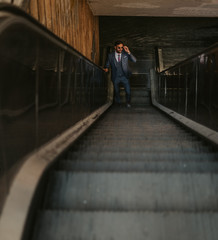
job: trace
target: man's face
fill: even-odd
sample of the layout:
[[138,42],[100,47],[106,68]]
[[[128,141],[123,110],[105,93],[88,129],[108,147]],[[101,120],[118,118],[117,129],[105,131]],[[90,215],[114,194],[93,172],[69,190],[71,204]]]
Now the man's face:
[[115,50],[117,53],[121,53],[123,49],[123,44],[120,44],[115,46]]

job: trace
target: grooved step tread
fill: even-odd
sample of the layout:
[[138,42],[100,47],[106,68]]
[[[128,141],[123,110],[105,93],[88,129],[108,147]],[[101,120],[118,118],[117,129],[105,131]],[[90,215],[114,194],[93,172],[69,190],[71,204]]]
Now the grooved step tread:
[[159,160],[166,161],[168,160],[171,161],[215,161],[218,159],[218,155],[215,153],[210,153],[188,152],[183,152],[181,151],[178,155],[178,151],[170,152],[166,150],[165,152],[159,152],[155,151],[151,152],[140,152],[136,151],[128,152],[127,151],[121,152],[117,151],[113,152],[84,152],[69,152],[68,155],[68,159],[86,161],[84,160],[103,161],[161,161]]
[[77,147],[77,151],[98,152],[116,152],[114,151],[123,152],[127,152],[125,153],[134,152],[142,153],[147,152],[165,152],[163,151],[172,152],[178,152],[178,154],[180,154],[186,152],[197,152],[195,151],[202,152],[210,152],[208,148],[197,145],[195,146],[186,145],[181,143],[180,145],[175,145],[173,146],[169,143],[165,142],[160,145],[156,144],[146,144],[146,142],[143,144],[137,144],[137,141],[133,144],[120,140],[119,144],[112,143],[108,143],[108,144],[103,141],[99,144],[86,144],[80,145]]
[[108,172],[180,172],[189,173],[193,172],[204,173],[208,172],[213,173],[218,173],[218,162],[203,161],[201,162],[195,161],[197,162],[191,161],[187,162],[181,161],[155,161],[157,162],[151,161],[121,161],[82,161],[60,160],[57,166],[58,170],[71,171],[86,171],[101,172],[99,171]]
[[57,162],[57,169],[50,172],[50,176],[44,197],[43,205],[37,219],[32,240],[115,240],[206,240],[217,240],[218,232],[217,226],[218,222],[218,153],[209,145],[168,118],[152,107],[127,109],[114,107],[109,110],[82,138],[78,140],[65,156]]
[[69,172],[56,171],[52,175],[48,188],[47,199],[45,205],[46,208],[57,209],[102,210],[121,210],[125,211],[134,210],[152,210],[157,211],[164,210],[168,211],[173,210],[187,211],[218,210],[218,175],[209,173],[185,173],[187,174],[179,173],[104,173]]
[[33,240],[67,240],[71,239],[80,240],[134,240],[198,240],[217,240],[218,232],[217,224],[218,220],[218,213],[209,212],[201,213],[166,212],[155,213],[153,212],[81,212],[77,211],[73,212],[51,211],[45,211],[39,215],[38,221]]

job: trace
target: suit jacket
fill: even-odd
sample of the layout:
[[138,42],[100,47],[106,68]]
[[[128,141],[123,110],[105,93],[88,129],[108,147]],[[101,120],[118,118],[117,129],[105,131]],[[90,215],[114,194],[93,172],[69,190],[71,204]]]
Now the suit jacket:
[[[136,59],[131,53],[129,54],[123,51],[121,57],[122,68],[125,75],[128,79],[131,75],[131,71],[129,67],[128,61],[136,62]],[[105,68],[109,68],[111,65],[112,75],[111,77],[113,82],[115,81],[117,69],[117,62],[115,56],[115,52],[112,52],[108,54],[108,57],[105,64]]]

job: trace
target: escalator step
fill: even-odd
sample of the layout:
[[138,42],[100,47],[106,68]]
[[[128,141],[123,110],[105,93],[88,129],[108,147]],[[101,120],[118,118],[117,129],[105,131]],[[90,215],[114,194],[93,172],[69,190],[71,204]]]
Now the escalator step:
[[112,108],[82,136],[62,158],[58,160],[56,166],[50,171],[42,205],[38,212],[32,240],[140,240],[217,240],[218,232],[217,224],[218,220],[218,152],[199,138],[178,125],[153,108],[139,109]]
[[203,161],[201,162],[195,161],[197,162],[191,161],[186,162],[182,161],[153,161],[113,161],[78,161],[64,160],[60,160],[57,166],[58,170],[65,171],[78,171],[85,172],[83,171],[98,172],[102,171],[107,172],[181,172],[188,173],[192,172],[199,173],[204,173],[208,172],[213,173],[218,173],[218,162]]
[[127,138],[122,139],[120,135],[119,136],[111,133],[110,135],[106,134],[95,133],[93,130],[92,132],[88,132],[91,134],[85,135],[83,136],[82,141],[78,141],[75,145],[76,146],[80,144],[83,144],[83,142],[88,143],[99,144],[99,141],[112,142],[119,143],[120,139],[124,140],[129,143],[132,144],[135,142],[137,142],[140,144],[144,143],[149,144],[153,143],[156,144],[156,140],[160,144],[166,142],[172,142],[172,140],[174,144],[181,144],[181,139],[183,144],[186,144],[185,141],[188,141],[191,145],[202,144],[202,141],[198,139],[194,136],[187,134],[182,135],[184,136],[179,135],[175,136],[163,136],[156,134],[145,134],[141,136],[135,135],[132,136]]
[[103,152],[87,152],[83,151],[85,152],[69,152],[67,156],[68,159],[75,160],[85,161],[86,160],[91,161],[89,160],[96,161],[160,161],[158,160],[165,161],[217,161],[218,157],[218,153],[213,153],[207,154],[209,153],[187,152],[183,152],[181,151],[179,155],[177,151],[171,152],[167,151],[163,152],[159,151],[159,152],[155,151],[151,152],[137,152],[139,151],[134,152],[130,152],[124,151],[125,152],[116,151],[118,152],[113,151]]
[[161,211],[209,211],[218,210],[218,175],[205,173],[189,173],[185,174],[181,173],[105,173],[67,172],[53,171],[47,190],[46,199],[44,207],[48,209],[81,210],[98,210],[121,211],[144,211],[148,210]]
[[91,144],[85,144],[78,146],[77,147],[77,151],[98,152],[113,152],[117,151],[124,152],[136,152],[140,153],[151,152],[165,152],[163,151],[170,152],[178,152],[178,154],[180,154],[186,152],[197,152],[195,151],[202,152],[210,152],[208,148],[200,145],[193,146],[189,145],[185,146],[185,144],[176,145],[172,145],[172,144],[166,142],[159,145],[157,144],[152,144],[154,145],[143,143],[145,144],[136,144],[138,143],[133,144],[133,145],[120,139],[120,143],[119,144],[111,143],[106,144],[104,141],[101,141],[101,144],[95,144],[89,145]]
[[33,240],[68,240],[72,239],[79,240],[113,240],[172,240],[206,240],[217,240],[218,232],[217,224],[218,220],[218,213],[210,212],[199,213],[167,212],[101,212],[59,211],[45,211],[39,215],[38,221]]
[[[103,141],[104,144],[108,144],[117,145],[118,143],[122,146],[125,146],[127,143],[132,145],[137,143],[138,144],[142,146],[152,145],[153,146],[157,146],[163,144],[164,146],[168,146],[173,143],[182,147],[190,147],[188,146],[194,147],[198,147],[199,144],[202,144],[202,146],[206,147],[206,145],[203,145],[201,141],[199,140],[195,140],[192,138],[188,139],[187,136],[184,140],[184,136],[182,139],[181,137],[176,139],[177,138],[167,137],[163,138],[156,136],[153,137],[149,135],[149,136],[143,135],[145,136],[139,137],[139,136],[135,138],[134,137],[128,138],[123,138],[119,136],[114,136],[110,137],[102,135],[96,136],[92,135],[89,139],[85,137],[83,137],[83,141],[79,141],[74,144],[74,147],[78,147],[81,145],[98,145],[99,141]],[[180,141],[183,140],[182,142]]]

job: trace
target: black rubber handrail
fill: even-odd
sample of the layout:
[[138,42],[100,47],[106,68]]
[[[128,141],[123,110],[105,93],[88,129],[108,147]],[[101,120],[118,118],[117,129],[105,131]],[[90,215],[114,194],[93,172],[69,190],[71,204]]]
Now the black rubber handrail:
[[215,48],[217,48],[218,46],[218,42],[214,44],[209,47],[204,49],[204,50],[201,51],[196,54],[195,54],[188,58],[166,69],[165,69],[158,74],[161,74],[167,71],[173,70],[173,69],[183,65],[193,60],[199,56],[203,54],[207,54],[208,53]]

